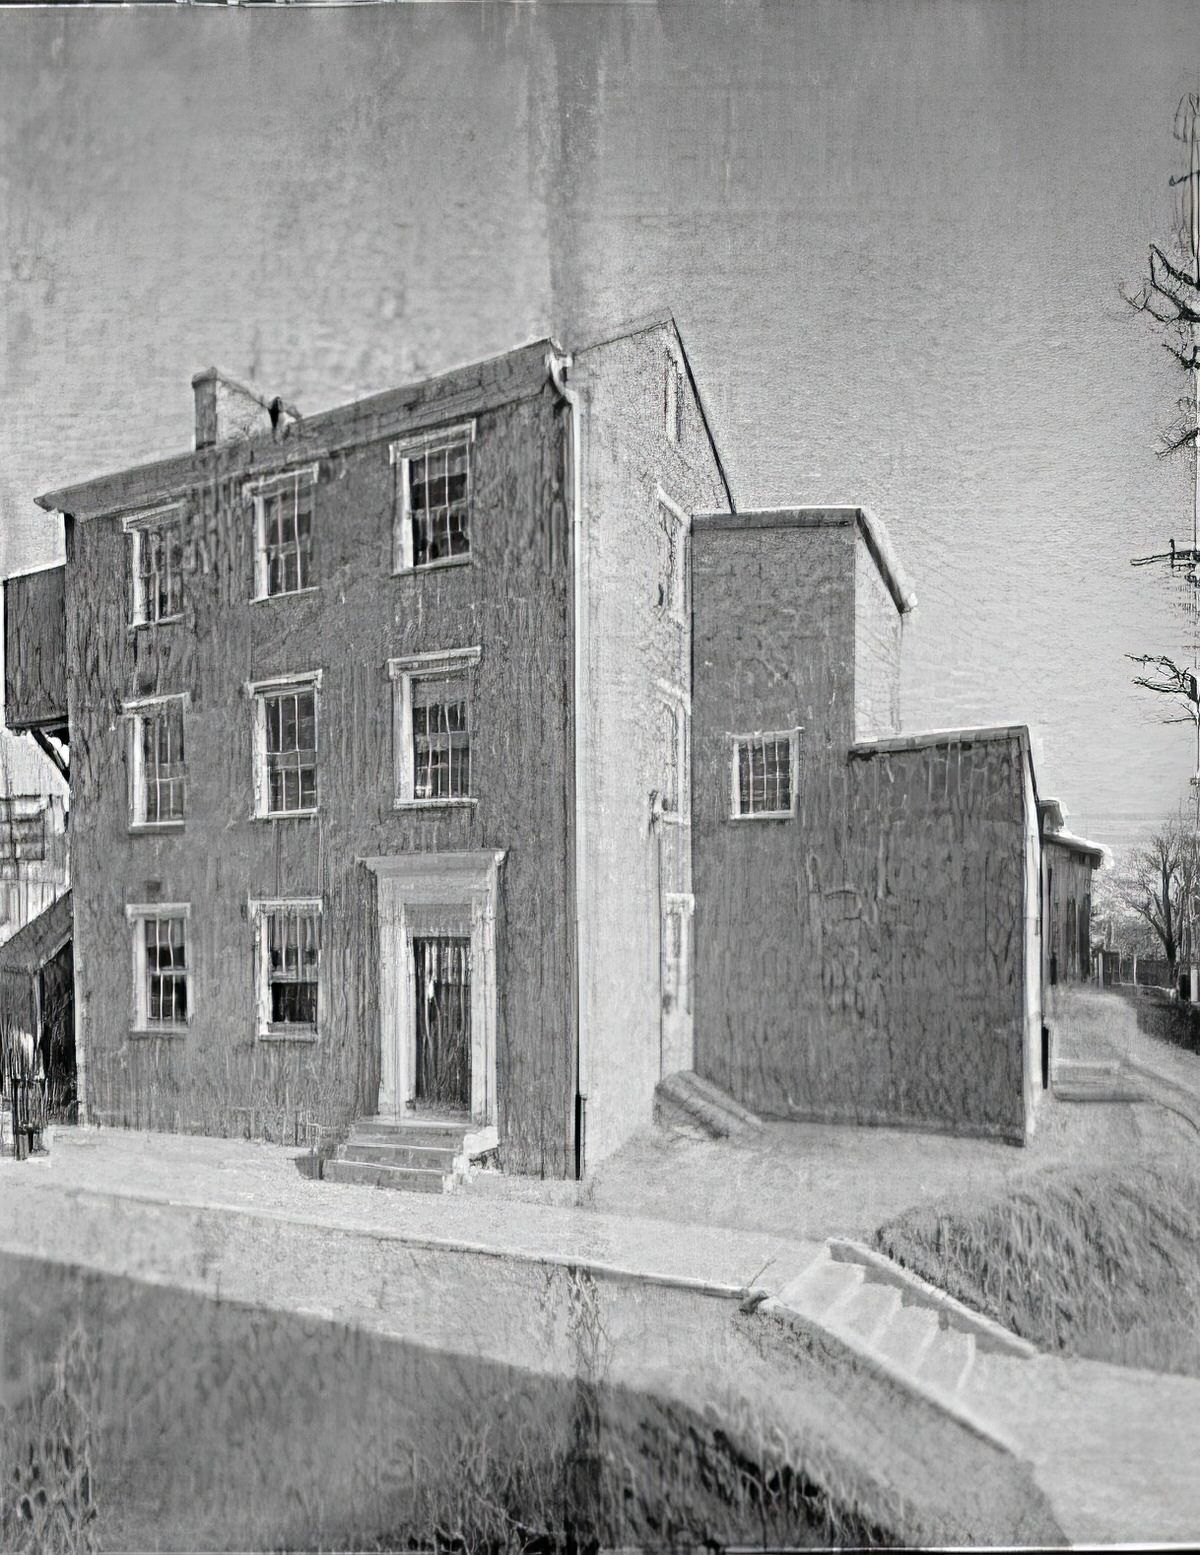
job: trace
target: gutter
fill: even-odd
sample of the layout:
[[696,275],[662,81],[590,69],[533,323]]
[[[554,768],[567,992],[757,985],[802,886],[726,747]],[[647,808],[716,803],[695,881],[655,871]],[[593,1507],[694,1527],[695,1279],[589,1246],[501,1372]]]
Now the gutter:
[[586,802],[581,803],[580,793],[586,753],[583,727],[588,649],[586,526],[584,521],[581,462],[581,417],[578,393],[566,381],[573,362],[571,355],[551,347],[546,358],[551,383],[567,410],[566,443],[571,512],[572,602],[573,625],[572,684],[572,756],[573,888],[575,935],[574,977],[575,1035],[574,1162],[576,1180],[584,1176],[586,1139],[586,1108],[589,1078],[589,1048],[586,1014],[586,991],[590,986],[587,874],[588,815]]

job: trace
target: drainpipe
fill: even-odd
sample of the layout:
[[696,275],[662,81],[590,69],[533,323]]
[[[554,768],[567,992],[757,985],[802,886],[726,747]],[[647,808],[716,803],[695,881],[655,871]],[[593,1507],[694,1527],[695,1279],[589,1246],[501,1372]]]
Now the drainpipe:
[[589,1063],[589,1048],[586,1010],[590,976],[590,945],[587,882],[588,809],[586,795],[581,802],[581,775],[585,769],[586,666],[588,662],[587,573],[586,534],[583,508],[581,462],[581,418],[578,394],[566,381],[573,362],[570,354],[552,350],[548,353],[547,365],[551,383],[567,410],[565,434],[571,510],[573,647],[573,790],[575,954],[574,1000],[575,1004],[576,1076],[574,1115],[575,1177],[581,1180],[584,1174]]

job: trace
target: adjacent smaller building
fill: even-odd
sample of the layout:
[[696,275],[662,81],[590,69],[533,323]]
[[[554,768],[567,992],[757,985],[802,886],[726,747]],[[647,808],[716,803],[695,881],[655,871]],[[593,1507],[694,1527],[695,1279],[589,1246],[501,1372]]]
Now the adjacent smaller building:
[[1091,980],[1092,972],[1091,939],[1092,875],[1102,865],[1105,857],[1102,846],[1071,833],[1066,826],[1067,811],[1058,799],[1048,798],[1038,801],[1042,838],[1043,944],[1043,982],[1047,987],[1060,982]]
[[41,794],[0,794],[0,946],[65,893],[68,883],[67,817],[63,798]]

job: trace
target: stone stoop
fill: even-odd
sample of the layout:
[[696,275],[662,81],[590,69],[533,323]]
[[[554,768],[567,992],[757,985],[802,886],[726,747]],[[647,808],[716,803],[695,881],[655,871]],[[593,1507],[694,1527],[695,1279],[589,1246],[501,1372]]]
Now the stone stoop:
[[961,1404],[979,1355],[990,1353],[1025,1359],[1037,1354],[1033,1346],[919,1280],[877,1254],[848,1243],[828,1243],[809,1267],[779,1290],[775,1302],[874,1357],[913,1384],[951,1402]]
[[1126,1072],[1125,1066],[1116,1061],[1061,1060],[1055,1064],[1052,1074],[1052,1093],[1058,1100],[1076,1102],[1138,1102],[1152,1099],[1145,1085],[1137,1077]]
[[695,1130],[710,1138],[751,1138],[761,1133],[764,1126],[760,1118],[710,1081],[693,1071],[679,1071],[664,1077],[656,1086],[654,1102],[654,1121],[667,1126],[681,1126]]
[[470,1171],[464,1143],[471,1126],[465,1121],[401,1120],[373,1117],[357,1120],[348,1138],[324,1167],[323,1180],[429,1193],[450,1192]]

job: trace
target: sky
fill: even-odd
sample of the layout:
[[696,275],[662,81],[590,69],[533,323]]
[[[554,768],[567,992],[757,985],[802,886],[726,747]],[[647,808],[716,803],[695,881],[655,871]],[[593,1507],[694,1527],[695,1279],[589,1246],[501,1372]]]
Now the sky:
[[553,333],[569,346],[663,306],[677,318],[740,507],[858,501],[882,516],[921,603],[905,634],[901,713],[905,730],[1017,721],[1031,724],[1040,792],[1061,797],[1076,828],[1118,844],[1188,795],[1196,743],[1131,683],[1127,653],[1190,653],[1191,629],[1177,585],[1128,561],[1190,534],[1192,466],[1154,452],[1186,381],[1118,291],[1141,280],[1149,240],[1171,237],[1174,108],[1200,81],[1200,33],[1193,4],[905,0],[727,4],[573,4],[0,10],[0,573],[56,562],[62,541],[36,493],[191,446],[191,374],[211,364],[312,412]]

